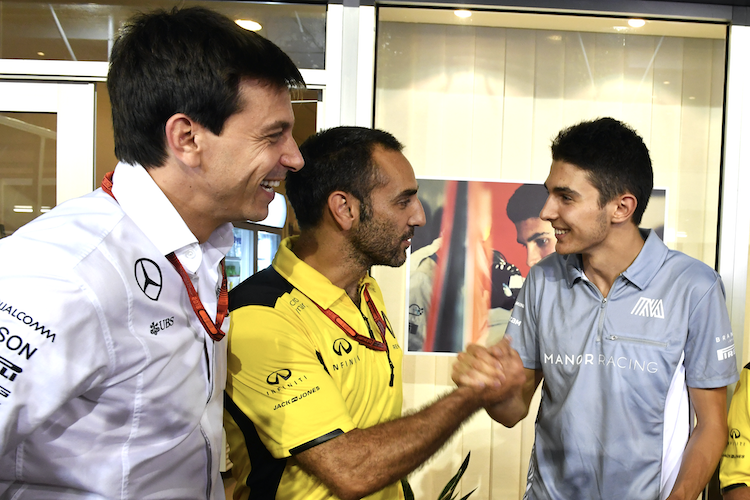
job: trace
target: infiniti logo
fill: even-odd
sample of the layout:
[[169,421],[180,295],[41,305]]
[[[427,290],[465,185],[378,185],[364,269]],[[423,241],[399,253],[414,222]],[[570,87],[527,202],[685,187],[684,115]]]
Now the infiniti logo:
[[282,380],[286,381],[290,378],[292,374],[289,369],[281,369],[271,373],[267,378],[267,383],[270,385],[276,385],[280,384]]
[[352,347],[350,343],[346,339],[342,338],[339,338],[334,341],[333,346],[333,350],[337,355],[341,356],[345,353],[347,354],[352,351]]
[[159,266],[152,260],[145,258],[141,258],[136,261],[134,271],[136,280],[139,287],[147,297],[154,301],[158,300],[162,287],[162,275]]

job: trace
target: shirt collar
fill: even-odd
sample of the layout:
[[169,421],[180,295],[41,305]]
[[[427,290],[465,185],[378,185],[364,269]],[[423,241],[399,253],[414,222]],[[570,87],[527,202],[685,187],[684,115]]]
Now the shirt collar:
[[[285,238],[281,243],[274,259],[273,266],[287,281],[321,307],[328,310],[335,302],[348,296],[344,290],[330,282],[330,280],[296,256],[291,249],[294,241],[297,237]],[[375,280],[367,274],[361,283],[369,284]]]
[[[211,234],[207,242],[201,246],[170,201],[142,165],[119,162],[115,169],[113,179],[113,194],[125,213],[147,237],[164,256],[174,251],[188,271],[195,272],[200,265],[203,250],[215,249],[221,254],[216,263],[229,251],[233,242],[232,225],[228,223],[221,226]],[[184,258],[192,249],[197,258]]]
[[646,240],[643,247],[634,261],[622,274],[626,278],[636,286],[642,290],[649,284],[663,264],[667,257],[669,249],[653,230],[640,229],[641,236]]
[[[669,249],[652,229],[639,229],[640,235],[645,241],[643,247],[634,261],[622,274],[628,280],[641,290],[647,286],[661,267],[667,256]],[[567,282],[570,288],[579,279],[584,278],[581,254],[564,255]]]

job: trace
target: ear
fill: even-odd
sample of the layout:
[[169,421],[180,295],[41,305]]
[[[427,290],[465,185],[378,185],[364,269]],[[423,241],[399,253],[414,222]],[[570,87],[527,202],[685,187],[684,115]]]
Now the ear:
[[346,231],[351,229],[355,222],[359,220],[359,202],[352,194],[341,191],[335,191],[328,196],[328,207],[332,217],[337,224],[342,230]]
[[613,223],[620,223],[632,219],[633,214],[637,206],[637,201],[635,196],[630,193],[626,193],[616,198],[613,202],[616,204],[612,220]]
[[177,113],[168,119],[165,126],[166,141],[169,152],[181,162],[190,167],[194,167],[200,165],[200,150],[198,141],[196,141],[196,136],[202,127],[183,113]]

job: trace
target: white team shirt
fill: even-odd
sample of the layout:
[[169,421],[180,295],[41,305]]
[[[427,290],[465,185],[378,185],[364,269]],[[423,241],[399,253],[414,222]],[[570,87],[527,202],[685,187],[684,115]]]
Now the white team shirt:
[[220,261],[233,242],[230,224],[218,228],[204,244],[200,245],[144,168],[120,163],[115,171],[113,192],[117,202],[101,190],[62,204],[0,241],[0,435],[0,494],[15,498],[54,499],[109,498],[142,500],[151,498],[224,499],[220,473],[222,406],[226,367],[226,341],[216,343],[208,336],[193,310],[180,277],[163,255],[174,251],[186,269],[208,313],[215,318]]

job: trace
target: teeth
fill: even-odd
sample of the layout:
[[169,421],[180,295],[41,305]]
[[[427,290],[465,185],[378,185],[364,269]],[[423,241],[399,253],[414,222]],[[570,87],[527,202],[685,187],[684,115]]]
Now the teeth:
[[260,183],[262,187],[266,188],[271,189],[278,187],[280,185],[280,181],[276,180],[265,180]]
[[560,235],[565,234],[570,231],[569,230],[565,230],[557,229],[555,227],[554,232],[555,230],[555,235]]

